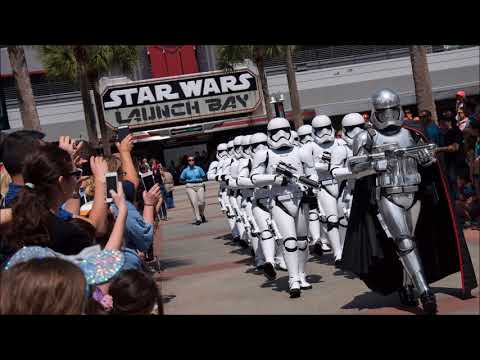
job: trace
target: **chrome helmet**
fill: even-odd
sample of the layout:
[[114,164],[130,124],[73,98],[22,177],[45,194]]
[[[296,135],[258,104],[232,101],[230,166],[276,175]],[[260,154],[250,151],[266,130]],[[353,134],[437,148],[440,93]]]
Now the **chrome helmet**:
[[375,129],[382,130],[391,126],[400,128],[403,123],[403,112],[400,105],[400,99],[397,93],[389,89],[383,89],[374,93],[371,98],[372,107],[371,121]]

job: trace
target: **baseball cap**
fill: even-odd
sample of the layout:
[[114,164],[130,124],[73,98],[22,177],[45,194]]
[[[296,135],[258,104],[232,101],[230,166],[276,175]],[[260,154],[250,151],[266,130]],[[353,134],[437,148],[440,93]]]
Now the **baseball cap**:
[[465,91],[459,91],[455,94],[458,96],[465,97]]
[[56,257],[69,261],[78,266],[82,271],[86,279],[87,285],[97,285],[105,283],[114,277],[120,270],[124,264],[125,258],[122,252],[117,250],[100,250],[100,247],[95,247],[94,251],[82,251],[79,255],[69,256],[58,253],[47,247],[33,246],[28,246],[21,249],[14,254],[7,263],[5,270],[9,269],[16,264],[34,259],[39,259],[43,258]]

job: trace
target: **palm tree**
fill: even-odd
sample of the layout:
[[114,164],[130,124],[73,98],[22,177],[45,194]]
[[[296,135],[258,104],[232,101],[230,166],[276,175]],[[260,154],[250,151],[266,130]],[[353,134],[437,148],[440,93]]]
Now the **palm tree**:
[[270,96],[268,88],[268,84],[264,66],[265,59],[267,58],[276,56],[280,54],[280,48],[275,45],[221,45],[217,47],[219,64],[220,68],[225,69],[233,69],[233,64],[242,62],[246,59],[249,59],[253,61],[257,67],[259,74],[267,117],[267,118],[271,119],[273,114],[270,102]]
[[89,92],[89,85],[93,89],[95,104],[101,133],[103,150],[105,155],[110,155],[110,147],[108,139],[108,130],[105,121],[98,81],[101,75],[116,66],[126,73],[130,73],[138,60],[137,46],[78,46],[40,46],[42,60],[46,68],[49,75],[79,81],[86,121],[89,140],[95,145],[98,141],[94,112]]
[[297,129],[303,125],[303,115],[302,113],[299,95],[296,78],[295,68],[292,57],[293,53],[296,49],[296,45],[287,45],[283,47],[283,52],[285,56],[287,64],[287,79],[288,83],[293,116],[295,128]]
[[7,49],[12,70],[15,79],[18,96],[19,105],[23,126],[26,129],[40,130],[40,123],[32,88],[24,51],[23,46],[8,46]]
[[432,119],[436,122],[438,122],[435,103],[432,89],[432,85],[428,68],[427,55],[425,46],[419,45],[412,45],[410,48],[410,55],[412,67],[413,79],[414,81],[417,106],[419,110],[429,110],[432,115]]
[[279,45],[223,45],[218,47],[219,64],[220,68],[228,69],[232,69],[234,63],[238,63],[242,62],[246,59],[252,60],[258,68],[260,78],[267,116],[268,118],[272,118],[272,110],[269,102],[270,98],[267,79],[264,66],[265,59],[275,57],[281,56],[286,58],[287,66],[287,79],[289,88],[290,98],[294,120],[294,124],[296,128],[303,125],[303,118],[300,103],[298,89],[296,80],[295,69],[292,58],[292,54],[298,48],[294,45],[281,46]]

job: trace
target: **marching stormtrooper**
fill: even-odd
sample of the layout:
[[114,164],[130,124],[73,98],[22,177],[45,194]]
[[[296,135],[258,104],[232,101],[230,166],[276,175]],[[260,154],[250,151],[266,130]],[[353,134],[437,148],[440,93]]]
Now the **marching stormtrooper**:
[[[207,172],[207,179],[212,181],[217,179],[217,175],[221,175],[222,168],[224,164],[228,159],[228,149],[226,143],[222,143],[217,146],[216,159],[211,163]],[[218,200],[221,207],[222,212],[226,213],[227,209],[224,203],[224,195],[223,195],[227,188],[225,182],[219,179],[220,185],[218,195]]]
[[[309,203],[308,228],[310,236],[310,244],[312,247],[313,252],[320,256],[325,252],[331,251],[331,249],[328,245],[328,241],[325,233],[322,233],[320,223],[320,215],[317,198],[317,189],[309,188],[306,197],[307,202]],[[297,129],[299,145],[308,148],[308,144],[313,142],[312,127],[311,125],[302,125]]]
[[362,115],[358,113],[351,113],[344,116],[342,120],[342,138],[345,143],[341,146],[334,148],[331,159],[330,172],[337,180],[339,184],[339,195],[337,203],[338,209],[340,240],[341,248],[343,248],[353,196],[353,191],[355,184],[355,179],[351,177],[351,173],[348,167],[347,161],[353,154],[352,149],[354,138],[359,134],[365,130],[366,126],[365,121]]
[[[391,90],[384,89],[375,93],[372,97],[372,109],[371,122],[374,127],[360,132],[354,139],[352,151],[354,156],[368,155],[372,156],[390,153],[397,155],[380,157],[376,160],[351,164],[351,170],[359,178],[371,174],[376,174],[375,194],[378,216],[388,238],[393,239],[399,257],[404,269],[408,275],[403,295],[406,299],[415,302],[416,296],[419,296],[425,310],[430,313],[436,313],[436,299],[428,284],[416,246],[414,235],[422,204],[416,195],[422,182],[418,167],[430,167],[435,161],[433,153],[424,147],[410,154],[403,150],[400,154],[393,153],[396,149],[409,148],[424,144],[421,138],[414,138],[414,132],[402,127],[403,119],[399,96]],[[408,285],[409,279],[414,285]],[[428,254],[424,252],[423,257]]]
[[[227,184],[227,180],[230,174],[231,170],[231,166],[233,162],[235,157],[233,140],[230,140],[227,144],[227,151],[223,159],[217,166],[216,174],[214,179],[220,183],[220,187],[223,191],[221,192],[222,198],[222,204],[226,214],[230,230],[232,234],[233,242],[240,242],[240,236],[239,229],[237,225],[237,221],[236,214],[234,209],[231,205],[230,196],[233,195],[233,190],[230,189]],[[213,168],[212,170],[212,176],[213,174]]]
[[320,218],[322,230],[326,234],[333,251],[335,262],[335,266],[339,267],[341,263],[342,250],[340,240],[337,199],[339,195],[338,181],[330,174],[331,155],[336,148],[344,146],[345,142],[341,139],[335,138],[335,132],[329,117],[325,115],[317,115],[312,121],[313,138],[314,142],[307,144],[308,152],[313,155],[318,176],[318,179],[321,185],[317,193],[318,203],[321,216]]
[[[316,180],[316,174],[313,161],[307,163],[299,148],[295,146],[292,131],[288,120],[281,118],[275,118],[269,121],[267,128],[267,142],[269,148],[263,151],[254,151],[251,180],[254,185],[260,188],[271,186],[268,204],[273,221],[283,242],[284,256],[289,275],[289,292],[291,298],[299,297],[302,289],[308,289],[312,287],[306,280],[305,266],[308,258],[307,224],[308,204],[303,202],[304,190],[294,179],[278,174],[276,168],[281,161],[293,167],[298,175],[308,175]],[[269,267],[268,264],[271,259],[271,251],[262,246],[266,261],[265,267]],[[267,241],[266,237],[272,234],[262,234],[262,245]]]
[[228,175],[226,176],[227,186],[229,190],[229,202],[235,214],[235,221],[237,229],[238,229],[239,243],[243,248],[247,248],[249,245],[249,238],[241,208],[242,198],[242,194],[237,184],[237,179],[242,168],[245,163],[244,155],[242,149],[243,136],[236,136],[233,141],[233,160],[230,165],[230,170]]
[[239,206],[241,220],[245,231],[245,237],[247,238],[252,250],[252,254],[255,260],[255,265],[258,270],[263,269],[264,259],[261,247],[259,245],[259,238],[260,232],[257,224],[254,218],[252,209],[253,205],[252,203],[255,187],[250,181],[246,182],[242,182],[241,179],[249,179],[251,166],[251,144],[250,146],[251,135],[247,135],[242,137],[241,138],[241,148],[242,156],[239,160],[232,176],[227,182],[230,187],[238,189],[239,195],[237,198],[237,202]]
[[258,247],[256,251],[256,259],[261,256],[261,260],[263,271],[266,277],[270,280],[274,280],[276,277],[275,267],[281,270],[287,271],[282,249],[283,245],[279,246],[277,241],[282,240],[279,235],[278,228],[272,219],[270,212],[270,201],[271,195],[270,186],[257,187],[251,180],[259,167],[254,160],[263,159],[262,153],[268,151],[267,135],[263,133],[256,133],[250,137],[250,155],[251,159],[250,166],[252,170],[248,173],[244,170],[240,175],[238,179],[238,184],[244,187],[253,188],[253,195],[251,200],[252,206],[252,214],[255,231],[259,239]]

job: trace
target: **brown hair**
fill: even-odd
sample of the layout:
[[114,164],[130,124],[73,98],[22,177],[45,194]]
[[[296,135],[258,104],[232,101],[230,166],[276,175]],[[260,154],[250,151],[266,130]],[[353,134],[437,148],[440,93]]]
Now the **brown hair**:
[[78,315],[82,314],[85,298],[86,280],[80,268],[64,259],[53,258],[34,259],[17,264],[0,274],[0,315]]
[[138,270],[130,269],[121,272],[111,283],[109,289],[109,293],[112,297],[113,301],[113,305],[112,314],[137,315],[147,315],[151,313],[156,305],[158,306],[158,314],[163,316],[163,308],[159,289],[152,276]]
[[10,229],[6,237],[8,246],[13,250],[18,250],[23,246],[30,245],[49,246],[50,242],[49,229],[51,225],[52,215],[49,209],[48,204],[49,200],[56,192],[60,191],[58,187],[58,178],[61,176],[68,176],[69,172],[73,170],[73,165],[69,154],[55,145],[51,144],[46,144],[33,153],[26,158],[22,172],[25,183],[30,183],[34,185],[34,188],[25,187],[21,190],[12,203],[12,216],[13,220]]
[[122,163],[120,159],[118,157],[114,156],[106,156],[105,159],[107,163],[109,173],[110,172],[118,172],[121,168]]

